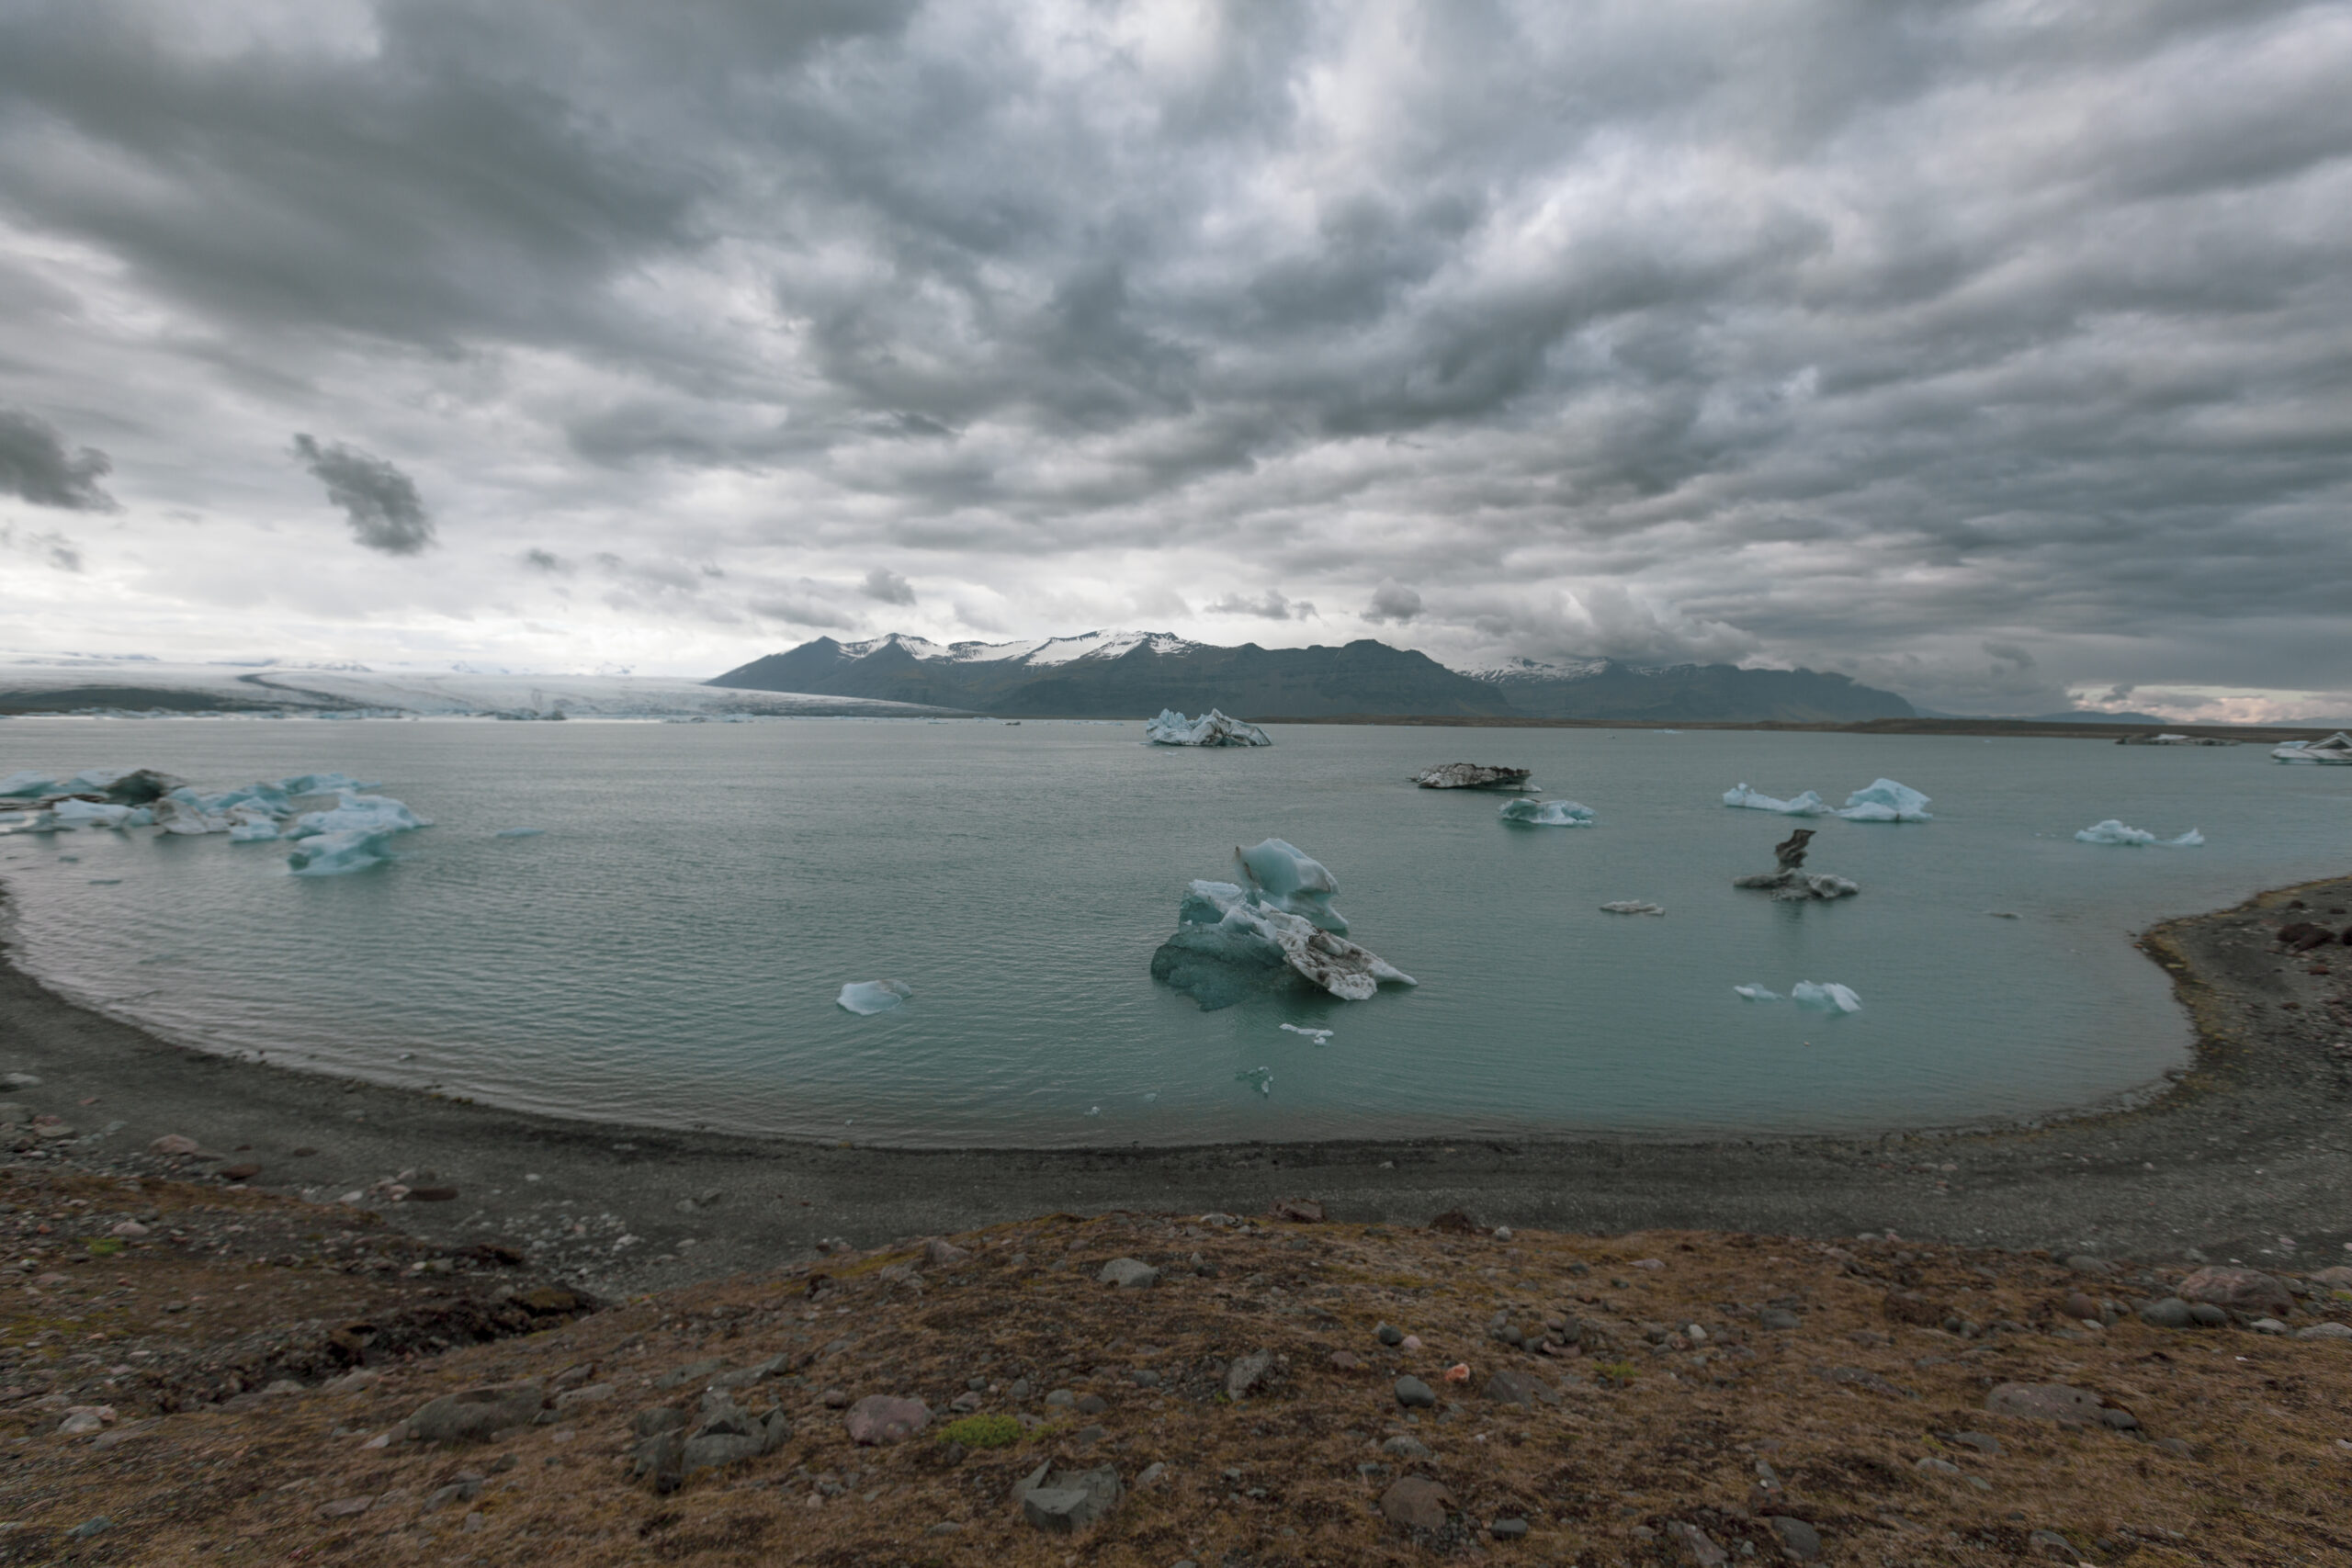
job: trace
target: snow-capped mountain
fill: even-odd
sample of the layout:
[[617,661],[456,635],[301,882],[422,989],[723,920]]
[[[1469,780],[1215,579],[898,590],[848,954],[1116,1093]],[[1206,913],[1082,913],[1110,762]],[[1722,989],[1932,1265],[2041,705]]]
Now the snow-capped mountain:
[[1366,638],[1337,648],[1276,649],[1216,647],[1162,633],[1100,631],[1080,636],[1003,643],[937,643],[899,634],[848,644],[825,637],[719,675],[715,687],[835,694],[1013,715],[1137,717],[1170,706],[1191,714],[1213,705],[1235,716],[1272,717],[1396,716],[1530,716],[1694,722],[1715,720],[1842,721],[1910,715],[1909,704],[1893,694],[1856,685],[1844,676],[1806,671],[1754,671],[1716,664],[1643,669],[1603,659],[1545,663],[1521,658],[1469,671],[1451,670],[1422,654]]

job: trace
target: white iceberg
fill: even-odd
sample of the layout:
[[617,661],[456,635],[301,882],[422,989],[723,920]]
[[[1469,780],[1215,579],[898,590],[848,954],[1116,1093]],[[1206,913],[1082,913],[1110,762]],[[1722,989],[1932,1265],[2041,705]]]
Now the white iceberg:
[[149,808],[152,821],[168,834],[198,836],[227,831],[232,825],[225,815],[217,815],[206,809],[204,799],[194,789],[184,786],[153,803]]
[[1273,744],[1262,729],[1212,709],[1197,719],[1189,719],[1182,713],[1167,709],[1146,723],[1146,740],[1153,744],[1192,747],[1265,747]]
[[1830,809],[1819,795],[1808,789],[1793,798],[1783,800],[1760,794],[1743,782],[1723,795],[1723,802],[1726,807],[1746,808],[1797,817],[1815,817],[1828,814]]
[[345,874],[364,871],[390,862],[392,858],[387,846],[394,829],[354,828],[313,834],[299,840],[287,857],[292,874],[310,876]]
[[913,995],[912,987],[897,978],[881,981],[854,982],[842,986],[837,998],[837,1005],[845,1010],[862,1016],[870,1016],[897,1008]]
[[1306,1037],[1317,1046],[1323,1046],[1335,1032],[1332,1029],[1301,1026],[1285,1022],[1279,1025],[1281,1030]]
[[1732,987],[1735,993],[1748,1000],[1776,1002],[1783,999],[1779,994],[1759,984],[1749,984]]
[[1242,883],[1251,890],[1252,901],[1304,919],[1324,931],[1344,934],[1349,928],[1346,919],[1330,907],[1330,899],[1338,891],[1336,881],[1326,867],[1284,840],[1271,838],[1248,850],[1235,849],[1235,866]]
[[2090,844],[2132,847],[2201,847],[2205,841],[2200,832],[2194,828],[2173,840],[2161,840],[2153,832],[2128,826],[2114,818],[2109,818],[2075,832],[2074,838],[2078,841]]
[[231,842],[276,841],[280,836],[277,823],[266,819],[240,822],[232,825],[227,831]]
[[0,798],[30,798],[42,796],[54,791],[57,782],[47,773],[24,769],[0,779]]
[[1665,912],[1663,907],[1654,903],[1635,900],[1625,900],[1607,903],[1599,907],[1601,911],[1625,915],[1664,916]]
[[[2318,740],[2289,742],[2273,750],[2270,754],[2274,761],[2301,764],[2352,765],[2352,734],[2340,731]],[[0,787],[0,794],[7,793],[4,787]]]
[[130,806],[92,802],[70,797],[55,801],[50,808],[50,816],[57,829],[74,830],[124,828],[134,808]]
[[1789,998],[1801,1007],[1838,1014],[1849,1014],[1860,1010],[1862,1003],[1854,991],[1844,985],[1801,980],[1792,987]]
[[433,825],[401,802],[391,797],[361,794],[347,788],[338,791],[339,804],[334,808],[303,813],[297,817],[287,837],[300,839],[321,834],[356,830],[392,832],[410,830]]
[[1251,993],[1284,984],[1295,974],[1343,1000],[1369,1000],[1382,983],[1418,984],[1413,978],[1343,936],[1268,902],[1259,888],[1198,879],[1191,883],[1180,907],[1178,929],[1152,955],[1152,977],[1193,996],[1205,1011],[1231,1005]]
[[1849,795],[1846,807],[1834,814],[1852,821],[1919,822],[1933,820],[1927,809],[1929,797],[1894,780],[1882,778]]
[[1594,826],[1596,819],[1593,811],[1579,803],[1570,800],[1538,801],[1530,799],[1519,799],[1503,803],[1498,813],[1503,820],[1535,826],[1556,826],[1571,828],[1583,828]]

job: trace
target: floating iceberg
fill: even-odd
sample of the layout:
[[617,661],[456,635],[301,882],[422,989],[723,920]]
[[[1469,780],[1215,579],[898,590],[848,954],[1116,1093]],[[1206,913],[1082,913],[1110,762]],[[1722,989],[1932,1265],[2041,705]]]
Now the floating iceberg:
[[[2275,761],[2303,764],[2352,765],[2352,734],[2340,731],[2319,740],[2290,742],[2274,749],[2269,754]],[[0,786],[0,794],[7,793],[5,786]]]
[[1350,929],[1344,917],[1329,906],[1338,886],[1328,869],[1284,840],[1269,838],[1250,850],[1235,849],[1236,867],[1242,883],[1252,890],[1252,901],[1304,919],[1324,931],[1343,934]]
[[1855,992],[1843,985],[1800,980],[1792,987],[1789,998],[1800,1007],[1838,1014],[1849,1014],[1860,1010],[1861,1003]]
[[300,814],[286,836],[300,839],[316,835],[355,830],[391,832],[404,831],[433,825],[398,800],[386,796],[360,794],[347,788],[338,791],[339,804],[334,808]]
[[280,837],[278,826],[275,821],[264,818],[233,823],[228,829],[228,837],[231,842],[255,842],[277,840]]
[[1424,789],[1487,789],[1521,790],[1532,787],[1529,783],[1532,770],[1499,766],[1454,762],[1429,769],[1415,776],[1412,782]]
[[387,863],[392,858],[387,847],[394,829],[353,828],[314,834],[300,840],[287,857],[293,875],[320,876],[353,874]]
[[1930,797],[1895,781],[1883,777],[1849,795],[1846,806],[1834,814],[1852,821],[1909,822],[1932,820],[1927,809]]
[[56,829],[65,830],[96,829],[118,829],[126,826],[126,819],[131,816],[134,809],[131,806],[92,802],[75,797],[56,800],[50,808],[49,814]]
[[870,1016],[897,1008],[913,995],[912,988],[901,980],[889,979],[878,981],[848,983],[842,986],[837,998],[837,1005],[847,1011],[862,1016]]
[[1286,1022],[1278,1026],[1281,1030],[1306,1037],[1317,1047],[1324,1045],[1335,1032],[1330,1029],[1301,1026]]
[[1735,993],[1751,1001],[1779,1001],[1783,999],[1779,994],[1759,984],[1734,986]]
[[1272,1068],[1262,1066],[1252,1069],[1246,1069],[1237,1072],[1235,1076],[1236,1081],[1252,1083],[1262,1096],[1271,1096]]
[[1578,803],[1568,800],[1536,801],[1529,798],[1508,801],[1499,808],[1498,816],[1504,820],[1529,825],[1581,828],[1594,826],[1596,819],[1593,811]]
[[2119,819],[2109,818],[2075,832],[2074,838],[2078,841],[2091,844],[2134,847],[2201,847],[2205,841],[2198,829],[2192,829],[2173,840],[2159,840],[2154,833],[2122,824]]
[[[1178,929],[1153,954],[1150,968],[1153,978],[1192,996],[1205,1011],[1231,1005],[1254,992],[1272,989],[1302,977],[1343,1000],[1368,1000],[1384,981],[1414,986],[1414,979],[1353,942],[1271,901],[1262,886],[1201,880],[1192,882],[1180,907]],[[1329,873],[1280,840],[1268,840],[1259,851],[1276,846],[1329,880]]]
[[1146,724],[1146,741],[1159,745],[1197,747],[1265,747],[1273,744],[1262,729],[1224,715],[1213,707],[1197,720],[1168,708]]
[[1601,911],[1627,915],[1664,916],[1665,912],[1663,907],[1654,903],[1632,900],[1607,903],[1599,907]]
[[1743,782],[1723,795],[1723,802],[1727,807],[1747,808],[1798,817],[1815,817],[1828,814],[1830,809],[1816,791],[1807,790],[1791,799],[1784,800],[1759,794]]
[[57,783],[49,773],[25,769],[0,779],[0,798],[35,798],[53,792]]
[[154,802],[149,808],[152,821],[168,834],[197,836],[227,831],[232,825],[226,817],[208,811],[203,799],[194,789],[184,786]]

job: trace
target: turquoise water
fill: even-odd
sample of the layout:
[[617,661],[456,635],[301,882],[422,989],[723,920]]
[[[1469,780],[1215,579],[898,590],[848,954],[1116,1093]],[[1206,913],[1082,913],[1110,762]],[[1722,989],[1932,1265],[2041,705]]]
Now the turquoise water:
[[[64,991],[183,1042],[560,1114],[892,1143],[1056,1145],[1474,1132],[1788,1133],[1939,1124],[2039,1114],[2144,1087],[2187,1059],[2188,1025],[2130,932],[2286,882],[2344,872],[2352,844],[2352,771],[2278,767],[2259,749],[2125,749],[2106,742],[1722,732],[1280,728],[1269,750],[1147,750],[1136,727],[786,720],[741,726],[17,720],[0,725],[0,770],[153,764],[211,788],[313,769],[372,777],[437,824],[401,839],[401,863],[347,877],[288,877],[282,846],[99,833],[0,839],[18,957]],[[1332,868],[1354,937],[1422,982],[1354,1005],[1308,994],[1204,1014],[1147,975],[1189,877],[1224,875],[1232,845],[1285,837]],[[1790,820],[1719,805],[1736,781],[1785,797],[1813,787],[1833,801],[1884,774],[1934,797],[1929,825],[1821,823],[1808,868],[1849,875],[1866,891],[1838,905],[1781,906],[1728,886],[1733,874],[1767,869]],[[1542,784],[1595,808],[1589,830],[1505,826],[1493,795],[1414,790],[1408,773],[1452,759],[1532,765]],[[1865,1009],[1841,1019],[1736,998],[1736,983],[1849,985]],[[2203,850],[2129,850],[2075,844],[2073,830],[2110,816],[2165,835],[2201,828]],[[912,1002],[867,1019],[832,1005],[843,982],[889,977],[912,986]],[[1663,919],[1600,913],[1618,898],[1664,904]],[[1320,1047],[1280,1023],[1334,1030]]]

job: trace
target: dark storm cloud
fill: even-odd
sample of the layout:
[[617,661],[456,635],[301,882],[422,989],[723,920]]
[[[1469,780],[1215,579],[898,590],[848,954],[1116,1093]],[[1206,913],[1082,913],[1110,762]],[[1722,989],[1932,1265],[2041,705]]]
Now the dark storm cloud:
[[[2335,585],[2352,577],[2352,126],[2337,106],[2352,60],[2352,17],[2335,5],[2060,6],[1685,0],[1593,11],[1487,4],[763,4],[428,0],[172,7],[127,0],[28,0],[0,14],[0,290],[44,335],[0,369],[9,397],[90,407],[39,389],[124,321],[155,320],[119,372],[294,408],[379,399],[454,518],[456,475],[501,467],[464,528],[511,562],[537,537],[640,565],[606,573],[615,611],[847,628],[863,601],[907,605],[897,570],[959,586],[922,610],[1012,634],[1064,632],[1159,604],[1296,622],[1300,603],[1231,586],[1274,581],[1445,653],[1748,658],[1846,668],[1948,705],[2037,701],[2069,685],[2352,684]],[[196,472],[233,449],[197,406],[150,443],[155,468]],[[731,551],[758,558],[728,582],[672,564]]]
[[291,448],[307,469],[325,485],[329,500],[345,512],[355,539],[365,547],[391,555],[415,555],[434,543],[435,528],[413,481],[392,463],[338,443],[321,444],[309,434],[296,434]]
[[882,603],[899,605],[912,605],[916,600],[915,592],[905,578],[885,568],[876,567],[867,573],[861,587],[864,596]]
[[1319,618],[1313,603],[1288,599],[1277,591],[1269,591],[1253,598],[1231,592],[1203,606],[1203,613],[1214,615],[1237,615],[1275,620]]
[[112,469],[107,454],[87,446],[74,451],[58,428],[27,411],[0,405],[0,491],[35,505],[79,511],[109,512],[119,509],[113,499],[96,482]]

